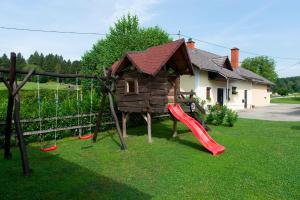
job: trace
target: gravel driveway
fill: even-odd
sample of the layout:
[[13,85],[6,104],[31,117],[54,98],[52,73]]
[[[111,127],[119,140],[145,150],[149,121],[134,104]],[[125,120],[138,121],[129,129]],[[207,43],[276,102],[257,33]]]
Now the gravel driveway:
[[268,120],[275,121],[300,121],[300,104],[271,104],[271,105],[263,107],[257,107],[253,109],[242,110],[238,111],[239,117],[243,118],[256,119]]

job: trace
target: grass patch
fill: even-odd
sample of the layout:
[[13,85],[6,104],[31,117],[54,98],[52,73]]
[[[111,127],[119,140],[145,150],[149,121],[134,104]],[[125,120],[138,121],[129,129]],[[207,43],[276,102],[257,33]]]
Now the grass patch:
[[211,156],[201,145],[183,124],[179,123],[179,138],[171,139],[172,122],[168,120],[153,124],[153,144],[147,144],[146,126],[133,128],[128,130],[129,136],[126,140],[129,150],[125,152],[120,152],[117,137],[114,130],[101,133],[97,143],[93,144],[88,141],[83,141],[73,138],[68,138],[58,141],[58,150],[50,153],[42,153],[38,151],[38,144],[30,144],[28,148],[31,166],[34,170],[31,176],[26,178],[22,177],[18,149],[13,148],[13,159],[9,161],[3,160],[3,152],[0,153],[0,189],[1,199],[155,199],[300,199],[300,175],[299,171],[300,161],[300,127],[298,122],[278,122],[240,119],[233,128],[211,126],[213,132],[209,132],[215,140],[226,147],[225,153],[217,157]]
[[278,103],[293,104],[300,104],[300,97],[285,97],[281,98],[275,98],[271,99],[271,103]]

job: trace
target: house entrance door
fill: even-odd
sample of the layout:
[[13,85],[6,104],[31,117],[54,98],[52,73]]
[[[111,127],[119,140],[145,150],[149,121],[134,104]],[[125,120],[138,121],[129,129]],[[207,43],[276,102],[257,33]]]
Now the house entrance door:
[[221,105],[223,105],[224,101],[224,89],[222,88],[218,88],[217,91],[217,102]]

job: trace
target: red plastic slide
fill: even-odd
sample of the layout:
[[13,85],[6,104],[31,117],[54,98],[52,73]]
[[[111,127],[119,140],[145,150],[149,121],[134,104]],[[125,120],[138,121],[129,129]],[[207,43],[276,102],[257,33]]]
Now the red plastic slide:
[[225,151],[225,147],[216,143],[208,134],[206,131],[199,122],[185,113],[182,109],[178,103],[174,106],[170,104],[169,103],[168,108],[172,115],[178,120],[184,123],[192,132],[195,136],[203,145],[206,149],[213,153],[214,156],[222,153]]

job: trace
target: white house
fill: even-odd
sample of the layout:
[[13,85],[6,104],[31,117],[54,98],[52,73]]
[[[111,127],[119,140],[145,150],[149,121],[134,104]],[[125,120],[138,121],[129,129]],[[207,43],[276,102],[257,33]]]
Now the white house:
[[195,48],[195,43],[190,38],[187,44],[188,50],[194,69],[194,76],[186,75],[180,77],[180,89],[183,91],[189,91],[194,90],[196,94],[201,100],[205,100],[208,107],[217,103],[227,106],[235,110],[260,106],[264,106],[270,104],[270,87],[273,83],[266,79],[250,71],[239,66],[239,48],[231,48],[231,62],[227,56],[221,56]]

